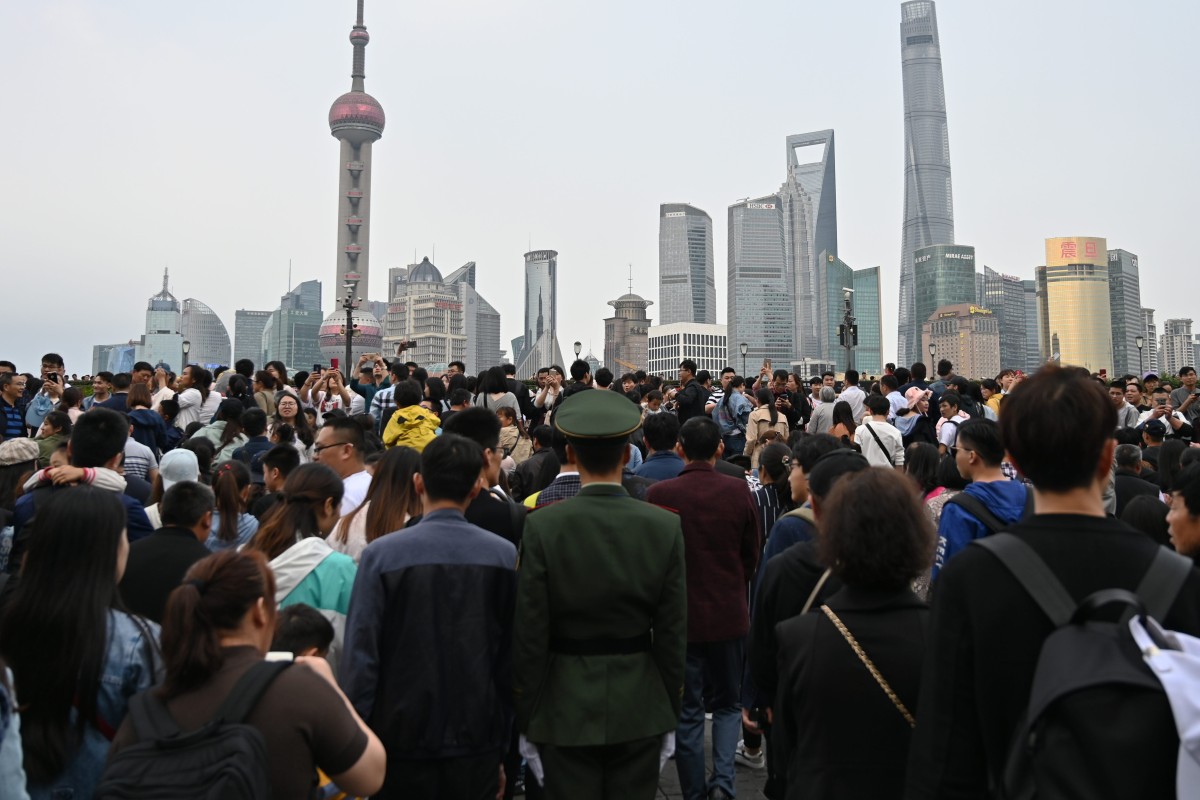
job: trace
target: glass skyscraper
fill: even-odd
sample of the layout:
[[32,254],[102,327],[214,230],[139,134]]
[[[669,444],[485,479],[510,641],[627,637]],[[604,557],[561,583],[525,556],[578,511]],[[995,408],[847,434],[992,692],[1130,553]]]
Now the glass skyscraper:
[[791,275],[788,263],[784,219],[781,200],[777,194],[733,204],[728,210],[728,319],[727,338],[731,359],[740,354],[740,343],[748,344],[747,371],[754,374],[765,359],[771,359],[773,366],[787,368],[795,354],[794,338],[795,320]]
[[878,375],[882,373],[881,299],[878,267],[855,270],[834,255],[824,251],[818,255],[823,268],[820,279],[823,290],[819,319],[823,339],[830,343],[823,357],[836,366],[834,371],[843,372],[848,368],[846,348],[840,343],[839,330],[845,311],[844,289],[852,289],[852,310],[858,330],[858,343],[854,350],[853,368],[863,375]]
[[271,317],[272,312],[240,309],[235,312],[234,360],[249,359],[260,369],[265,362],[263,356],[263,333],[266,326]]
[[1112,327],[1113,355],[1113,369],[1116,376],[1138,372],[1139,366],[1139,356],[1135,338],[1140,335],[1144,336],[1142,309],[1140,305],[1140,295],[1139,260],[1137,255],[1121,249],[1108,250],[1110,310]]
[[[976,303],[975,250],[973,246],[940,244],[918,249],[913,255],[914,314],[919,328],[942,306]],[[918,340],[913,361],[922,360]]]
[[1083,367],[1094,373],[1104,371],[1111,374],[1113,356],[1108,258],[1105,239],[1090,237],[1064,237],[1046,239],[1046,266],[1037,268],[1043,351],[1062,364]]
[[1025,370],[1028,364],[1028,344],[1026,326],[1026,300],[1023,280],[1014,276],[1001,274],[985,265],[983,273],[977,276],[980,290],[977,304],[994,312],[999,330],[999,348],[1001,367]]
[[831,343],[821,335],[822,269],[821,253],[837,255],[836,179],[833,130],[791,135],[786,138],[787,162],[787,178],[780,191],[786,230],[786,242],[788,261],[791,268],[795,301],[795,347],[799,357],[824,358]]
[[660,205],[659,245],[659,294],[662,307],[662,323],[691,322],[706,324],[715,324],[715,286],[712,223],[710,216],[702,210],[687,204],[670,203]]
[[211,369],[216,366],[231,366],[232,347],[227,329],[215,312],[205,304],[193,298],[188,298],[183,302],[182,309],[181,335],[191,343],[187,360]]
[[916,306],[913,255],[918,248],[954,242],[953,204],[946,107],[935,4],[930,0],[901,3],[902,18],[901,29],[905,141],[905,190],[901,264],[898,336],[898,362],[906,365],[921,358],[919,346],[922,319]]

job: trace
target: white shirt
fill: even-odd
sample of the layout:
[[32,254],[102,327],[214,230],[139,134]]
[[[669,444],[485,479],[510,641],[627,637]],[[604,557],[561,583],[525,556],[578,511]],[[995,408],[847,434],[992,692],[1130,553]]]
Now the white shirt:
[[370,473],[364,470],[344,478],[344,493],[340,508],[340,515],[345,516],[356,509],[365,500],[372,478]]
[[865,413],[864,402],[867,395],[859,386],[855,385],[844,388],[842,392],[838,397],[838,400],[847,402],[850,406],[853,417],[856,423],[860,423],[864,417]]
[[890,404],[890,408],[888,416],[888,421],[893,423],[899,411],[907,407],[907,402],[902,394],[898,391],[893,391],[886,396]]
[[955,446],[957,440],[959,425],[971,419],[961,411],[949,420],[943,417],[937,422],[937,437],[939,442],[948,448]]
[[[345,404],[339,393],[326,398],[327,393],[323,391],[311,392],[310,396],[313,402],[310,407],[315,408],[320,416],[331,410],[341,409],[345,410]],[[352,401],[347,412],[351,416],[364,413],[365,407],[364,398],[356,392],[348,390]]]
[[200,421],[206,425],[211,423],[215,414],[224,398],[221,394],[215,391],[210,391],[208,397],[204,401],[201,407],[199,417]]
[[[1154,412],[1153,409],[1141,413],[1138,419],[1138,426],[1142,425],[1151,419]],[[1167,427],[1167,434],[1173,433],[1174,429],[1165,415],[1158,417]],[[1173,418],[1178,419],[1181,423],[1186,423],[1186,419],[1181,412],[1174,410],[1171,415]]]
[[[862,454],[872,466],[880,466],[887,467],[904,465],[904,448],[901,434],[893,425],[868,418],[856,430],[854,441],[860,446]],[[877,435],[884,446],[882,450],[871,431]],[[892,461],[888,460],[890,454]]]
[[180,410],[175,420],[175,426],[181,430],[185,430],[193,422],[200,421],[203,400],[198,389],[189,388],[176,395]]

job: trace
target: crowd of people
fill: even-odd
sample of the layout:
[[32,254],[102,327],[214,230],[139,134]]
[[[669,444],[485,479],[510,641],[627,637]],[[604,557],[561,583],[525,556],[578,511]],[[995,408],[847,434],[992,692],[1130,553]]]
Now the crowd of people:
[[[764,364],[758,375],[711,374],[684,358],[676,379],[550,364],[528,385],[506,364],[470,376],[460,361],[434,375],[415,362],[364,354],[350,374],[239,361],[230,369],[135,364],[129,373],[69,376],[59,355],[46,353],[36,376],[0,360],[0,798],[195,797],[199,787],[259,787],[248,796],[422,798],[652,798],[671,759],[687,800],[735,798],[737,769],[762,771],[767,798],[968,798],[1014,795],[1013,780],[1053,782],[1078,797],[1170,797],[1199,767],[1170,719],[1174,701],[1139,699],[1132,734],[1121,738],[1112,693],[1072,706],[1074,759],[1026,714],[1048,642],[1072,616],[1128,621],[1107,603],[1127,602],[1175,635],[1200,635],[1200,454],[1200,392],[1192,366],[1179,371],[1177,388],[1150,374],[1112,379],[1057,365],[969,381],[943,359],[930,382],[925,365],[804,377]],[[250,743],[223,762],[214,755],[233,729]]]

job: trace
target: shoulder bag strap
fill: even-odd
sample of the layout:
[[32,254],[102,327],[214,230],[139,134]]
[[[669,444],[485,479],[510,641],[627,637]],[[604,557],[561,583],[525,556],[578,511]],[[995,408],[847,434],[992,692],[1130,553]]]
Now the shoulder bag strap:
[[1161,622],[1165,618],[1193,568],[1192,560],[1160,545],[1153,560],[1136,589],[1136,593],[1143,602],[1152,617]]
[[808,613],[815,601],[820,591],[827,581],[831,574],[831,568],[826,568],[820,577],[810,594],[800,613],[802,615]]
[[869,423],[864,423],[864,425],[876,442],[890,465],[894,467],[895,465],[894,461],[881,439]]
[[243,722],[253,709],[262,695],[274,679],[294,662],[261,661],[250,668],[238,681],[218,710],[215,717],[229,724],[238,724]]
[[947,500],[947,504],[951,504],[959,506],[983,523],[990,533],[995,534],[1009,526],[995,516],[982,501],[964,491],[956,494]]
[[915,721],[914,717],[888,683],[848,629],[832,609],[822,604],[821,609],[841,634],[895,707],[905,719],[911,727],[915,727]]
[[983,547],[991,552],[1005,565],[1029,595],[1033,598],[1055,627],[1060,627],[1070,620],[1076,608],[1076,603],[1051,570],[1030,546],[1012,534],[1000,533],[972,541],[971,545]]

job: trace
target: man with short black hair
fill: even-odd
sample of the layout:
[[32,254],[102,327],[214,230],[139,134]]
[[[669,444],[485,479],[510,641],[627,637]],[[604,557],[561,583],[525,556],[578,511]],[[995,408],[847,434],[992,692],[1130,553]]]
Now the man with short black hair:
[[[865,403],[868,413],[856,430],[854,440],[859,446],[863,454],[873,466],[891,467],[903,471],[905,453],[901,433],[886,419],[891,407],[889,399],[876,393],[866,397]],[[894,380],[894,376],[885,376]]]
[[705,405],[705,412],[711,415],[716,406],[721,403],[732,379],[736,373],[732,367],[727,366],[722,369],[719,378],[719,382],[715,389],[711,390]]
[[46,353],[41,360],[41,371],[42,387],[26,402],[25,421],[29,428],[36,432],[41,426],[46,416],[61,401],[63,390],[71,385],[65,382],[65,369],[62,356],[56,353]]
[[484,470],[484,455],[477,443],[448,432],[429,443],[421,453],[421,469],[412,481],[425,509],[422,518],[400,535],[381,537],[362,552],[349,607],[341,681],[348,699],[385,745],[388,756],[387,777],[376,798],[436,797],[477,798],[497,796],[506,778],[503,767],[513,720],[511,656],[517,553],[513,544],[469,522],[463,513],[480,491],[479,476]]
[[523,382],[516,379],[516,365],[509,363],[502,365],[508,390],[513,393],[517,400],[521,414],[527,421],[531,421],[538,416],[538,409],[534,406],[533,397],[528,386]]
[[[678,477],[658,482],[647,491],[647,502],[677,511],[681,519],[687,564],[688,607],[687,616],[688,637],[686,674],[677,743],[676,764],[684,797],[734,798],[734,757],[741,727],[739,701],[745,639],[749,626],[747,592],[760,552],[758,511],[745,481],[716,473],[714,465],[724,452],[718,424],[708,417],[693,418],[681,426],[676,451],[688,462]],[[704,746],[705,702],[704,689],[707,682],[712,688],[712,737],[714,776],[710,782],[706,777]]]
[[266,434],[268,426],[267,414],[261,409],[256,407],[246,410],[240,417],[242,432],[247,438],[246,443],[234,451],[232,457],[245,463],[250,469],[252,482],[260,485],[265,483],[264,479],[262,459],[273,447]]
[[327,418],[317,434],[313,449],[313,461],[331,467],[343,480],[344,492],[339,512],[343,517],[355,510],[364,501],[371,482],[371,474],[365,470],[363,449],[365,440],[363,428],[357,421],[348,417],[331,417]]
[[89,410],[97,404],[103,404],[111,395],[111,383],[114,378],[114,373],[106,371],[100,371],[93,377],[92,384],[93,394],[84,398],[83,407],[85,411]]
[[1120,380],[1114,380],[1109,383],[1108,390],[1109,397],[1117,411],[1117,429],[1136,427],[1139,415],[1137,409],[1126,400],[1124,382]]
[[171,486],[162,497],[159,507],[163,527],[130,546],[126,568],[118,589],[128,610],[161,624],[167,600],[171,592],[181,584],[186,573],[194,563],[210,555],[205,543],[211,531],[215,498],[212,489],[197,482],[181,481]]
[[952,377],[954,377],[953,365],[951,361],[947,359],[942,359],[938,361],[936,368],[938,379],[932,383],[929,387],[936,395],[946,391],[949,387],[950,382]]
[[28,436],[28,430],[25,422],[26,406],[24,398],[28,379],[23,375],[10,372],[0,373],[0,439],[8,439]]
[[409,367],[397,358],[390,363],[388,367],[390,385],[375,392],[370,403],[369,412],[375,418],[377,431],[381,433],[391,418],[392,413],[397,408],[394,397],[395,388],[398,383],[409,378],[410,372]]
[[1200,464],[1193,462],[1182,469],[1175,479],[1171,492],[1170,509],[1167,516],[1168,529],[1171,543],[1177,552],[1195,558],[1200,552]]
[[[1030,705],[1034,672],[1045,641],[1057,627],[996,552],[986,552],[989,537],[960,551],[941,571],[935,591],[908,768],[906,798],[973,798],[989,796],[1005,770],[1012,742],[1027,739],[1020,726]],[[1160,549],[1152,539],[1107,515],[1102,493],[1109,484],[1117,413],[1103,389],[1083,370],[1049,365],[1019,384],[1006,399],[1000,421],[1001,439],[1013,464],[1033,484],[1035,515],[1009,529],[1014,547],[1028,548],[1061,583],[1072,604],[1105,589],[1135,590]],[[1104,764],[1081,752],[1091,776],[1111,785],[1113,797],[1173,797],[1176,791],[1177,731],[1168,714],[1154,738],[1129,741],[1130,758]],[[1169,610],[1161,619],[1164,628],[1195,636],[1200,633],[1200,574],[1192,568]],[[1108,724],[1105,711],[1094,717],[1096,726]]]
[[939,445],[939,453],[944,454],[949,452],[956,443],[959,427],[969,420],[968,416],[960,411],[961,399],[959,393],[952,391],[946,391],[941,397],[938,403],[940,418],[937,423],[936,428]]
[[667,401],[673,401],[675,410],[681,425],[691,419],[697,417],[704,416],[705,402],[707,398],[707,393],[695,379],[697,368],[696,362],[691,359],[685,359],[680,362],[678,374],[679,386],[669,391],[666,396]]
[[[446,374],[452,377],[457,374],[466,374],[466,367],[465,363],[459,360],[456,360],[448,362]],[[515,371],[511,374],[515,375]]]
[[1141,414],[1138,420],[1138,427],[1145,427],[1150,421],[1157,421],[1163,423],[1167,438],[1191,440],[1193,436],[1194,430],[1180,411],[1175,408],[1171,398],[1169,385],[1158,385],[1151,392],[1151,406],[1150,410]]
[[1178,374],[1182,384],[1179,388],[1173,390],[1170,395],[1171,404],[1185,419],[1195,429],[1200,427],[1200,388],[1197,388],[1197,374],[1195,368],[1191,366],[1185,366],[1180,369]]
[[128,410],[128,394],[133,382],[131,373],[116,373],[111,380],[111,396],[102,402],[95,402],[92,408],[99,407],[107,408],[123,413]]
[[467,507],[465,513],[467,521],[498,535],[516,545],[520,544],[525,521],[525,509],[513,501],[499,489],[499,475],[504,452],[499,446],[501,422],[494,412],[476,405],[457,413],[449,420],[443,423],[443,432],[457,434],[473,441],[483,454],[482,470],[475,476],[482,488]]
[[517,465],[509,479],[511,496],[518,501],[523,501],[527,497],[544,489],[559,471],[559,465],[553,446],[553,431],[548,425],[539,425],[530,430],[533,452],[529,458]]
[[859,386],[859,374],[857,370],[849,369],[845,371],[843,388],[837,400],[847,402],[851,408],[851,412],[856,424],[860,424],[865,414],[865,406],[866,394]]
[[647,414],[642,421],[643,441],[647,449],[647,455],[641,466],[634,471],[637,476],[655,480],[663,480],[677,477],[684,468],[684,461],[675,451],[680,427],[680,423],[673,414]]
[[593,389],[593,377],[588,362],[577,358],[571,365],[569,371],[572,381],[562,392],[560,402],[581,391]]

